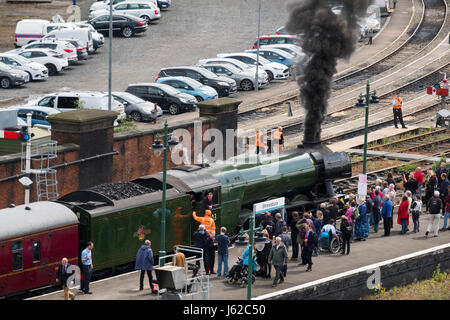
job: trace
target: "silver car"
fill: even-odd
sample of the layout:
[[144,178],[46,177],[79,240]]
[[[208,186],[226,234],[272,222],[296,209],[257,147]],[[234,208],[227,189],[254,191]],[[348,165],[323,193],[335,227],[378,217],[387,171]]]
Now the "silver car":
[[10,88],[16,86],[22,85],[30,81],[30,78],[28,74],[24,71],[16,69],[14,69],[3,63],[0,63],[0,87],[5,89]]
[[[247,70],[241,70],[229,64],[207,64],[203,66],[203,67],[214,73],[219,76],[225,76],[235,80],[237,85],[240,90],[247,91],[254,90],[256,82],[255,76],[255,72]],[[262,88],[268,84],[267,76],[266,78],[258,77],[258,88]]]
[[125,106],[125,112],[127,116],[130,115],[134,121],[141,122],[139,121],[154,120],[158,117],[162,116],[163,112],[159,106],[157,106],[155,111],[155,104],[151,102],[142,99],[134,95],[127,92],[112,92],[112,96],[113,96],[115,100],[121,103]]
[[7,53],[2,53],[0,56],[0,62],[10,66],[11,68],[21,70],[27,72],[31,80],[44,80],[48,79],[48,69],[43,65],[39,63],[30,60],[19,55]]
[[[240,70],[245,71],[250,71],[253,73],[253,77],[256,77],[256,67],[254,66],[249,65],[243,62],[236,59],[230,58],[210,58],[208,59],[202,59],[198,61],[197,65],[202,66],[209,64],[221,64],[230,65],[230,64]],[[262,79],[269,79],[268,75],[262,68],[258,68],[258,76]]]

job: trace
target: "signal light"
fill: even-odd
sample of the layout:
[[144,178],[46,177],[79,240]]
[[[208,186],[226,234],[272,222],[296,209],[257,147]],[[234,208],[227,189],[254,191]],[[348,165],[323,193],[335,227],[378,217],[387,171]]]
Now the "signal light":
[[19,134],[19,138],[24,142],[26,142],[30,140],[34,135],[34,133],[32,133],[30,134],[27,127],[22,127]]

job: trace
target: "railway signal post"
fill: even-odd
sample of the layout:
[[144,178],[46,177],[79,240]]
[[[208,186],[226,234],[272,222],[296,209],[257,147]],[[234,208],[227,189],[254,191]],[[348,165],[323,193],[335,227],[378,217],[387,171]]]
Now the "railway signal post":
[[364,107],[365,109],[365,117],[364,138],[364,142],[363,165],[363,174],[366,174],[367,151],[368,128],[369,108],[369,104],[372,103],[379,103],[379,99],[376,95],[376,91],[370,92],[370,85],[369,80],[367,80],[366,87],[365,103],[364,105],[362,93],[355,106],[356,107]]
[[26,143],[26,153],[25,172],[26,176],[18,180],[24,186],[25,190],[24,203],[29,205],[30,201],[30,191],[32,182],[29,177],[31,172],[31,138],[34,134],[31,134],[31,128],[32,124],[31,119],[32,116],[31,113],[27,113],[27,126],[22,127],[19,133],[14,131],[10,131],[0,130],[0,138],[17,140],[19,139]]

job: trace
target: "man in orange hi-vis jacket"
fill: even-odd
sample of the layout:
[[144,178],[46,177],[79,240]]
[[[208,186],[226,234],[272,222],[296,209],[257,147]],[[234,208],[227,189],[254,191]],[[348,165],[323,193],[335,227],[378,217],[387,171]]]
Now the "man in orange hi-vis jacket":
[[402,128],[406,128],[406,127],[403,121],[402,114],[402,99],[399,94],[400,93],[397,93],[392,102],[393,105],[394,121],[395,128],[398,128],[397,123],[397,118],[398,118],[400,123],[402,126]]
[[211,237],[215,237],[215,229],[216,231],[215,223],[211,216],[211,210],[205,210],[205,216],[203,217],[199,217],[197,216],[195,211],[193,211],[193,218],[202,225],[203,225],[205,229]]
[[264,144],[263,133],[261,129],[260,128],[256,134],[255,144],[256,146],[256,154],[259,154],[259,152],[264,153]]
[[278,140],[278,150],[281,151],[283,150],[284,142],[284,138],[282,130],[282,127],[279,126],[277,129],[278,130],[274,132],[274,138],[277,142]]

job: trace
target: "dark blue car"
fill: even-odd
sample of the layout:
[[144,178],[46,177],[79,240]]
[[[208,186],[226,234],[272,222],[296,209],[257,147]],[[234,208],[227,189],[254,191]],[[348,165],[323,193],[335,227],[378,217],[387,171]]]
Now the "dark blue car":
[[172,0],[157,0],[157,4],[160,9],[168,9],[170,7],[171,1]]

